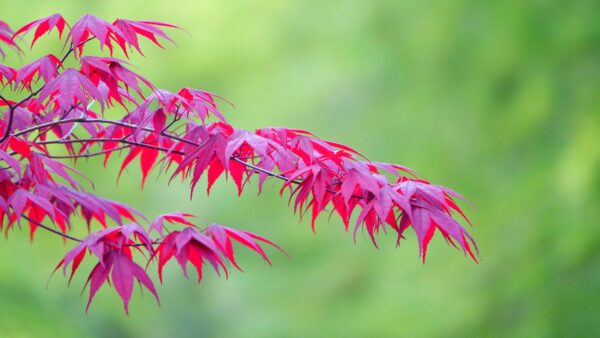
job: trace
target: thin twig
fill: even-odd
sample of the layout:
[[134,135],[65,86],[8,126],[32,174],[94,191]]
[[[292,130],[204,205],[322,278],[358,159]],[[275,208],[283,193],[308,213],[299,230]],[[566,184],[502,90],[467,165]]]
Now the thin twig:
[[[78,242],[83,242],[85,239],[78,238],[61,232],[54,229],[37,221],[36,221],[25,215],[21,215],[21,217],[41,228],[52,233],[60,236],[67,239]],[[123,245],[129,247],[134,247],[145,246],[145,243],[131,243],[128,244]],[[156,245],[161,244],[164,237],[155,240],[150,243],[152,245]]]
[[85,158],[89,158],[117,151],[130,148],[132,146],[128,145],[127,146],[123,146],[112,149],[97,152],[91,153],[87,153],[72,155],[52,155],[40,153],[37,152],[35,153],[45,157],[56,159],[72,159]]
[[44,229],[50,232],[65,238],[73,241],[82,242],[82,239],[65,234],[52,228],[32,219],[29,217],[25,215],[21,215],[21,217],[25,219],[39,227]]

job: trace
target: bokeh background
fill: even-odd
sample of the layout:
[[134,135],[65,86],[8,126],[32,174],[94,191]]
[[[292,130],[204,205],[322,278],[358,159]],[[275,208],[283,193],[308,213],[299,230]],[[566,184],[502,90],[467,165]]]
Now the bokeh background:
[[[196,213],[206,222],[217,222],[257,232],[285,247],[292,260],[272,249],[273,267],[247,252],[240,256],[245,272],[234,272],[228,280],[208,274],[201,285],[183,278],[176,265],[168,265],[160,308],[149,294],[134,293],[130,316],[126,316],[113,289],[101,289],[88,315],[84,311],[87,294],[78,295],[87,275],[81,273],[69,289],[63,276],[55,276],[46,289],[46,282],[55,264],[70,247],[57,238],[40,232],[32,245],[25,230],[12,232],[0,245],[0,337],[560,337],[600,337],[600,22],[598,1],[277,1],[126,1],[122,0],[84,1],[1,0],[0,16],[15,28],[58,11],[72,22],[88,11],[109,21],[117,17],[171,22],[188,30],[171,32],[178,45],[164,51],[145,44],[146,58],[134,57],[137,70],[159,86],[169,89],[191,86],[215,92],[235,103],[235,107],[221,106],[236,127],[287,126],[311,130],[319,136],[351,145],[372,159],[405,164],[432,181],[459,190],[476,205],[476,209],[465,206],[475,225],[471,230],[481,249],[481,262],[477,265],[437,237],[433,240],[425,266],[421,263],[413,234],[397,249],[392,238],[384,239],[378,251],[363,237],[355,244],[337,220],[319,219],[317,235],[311,232],[308,222],[299,220],[277,195],[279,183],[272,181],[260,197],[252,188],[239,199],[231,182],[220,182],[209,198],[200,190],[190,202],[186,183],[167,185],[166,179],[152,177],[143,192],[139,192],[139,171],[133,166],[116,185],[116,164],[104,170],[99,160],[79,163],[77,167],[95,180],[99,195],[124,200],[151,216],[174,210]],[[54,32],[31,53],[61,52]],[[25,61],[9,56],[6,61],[15,67]]]

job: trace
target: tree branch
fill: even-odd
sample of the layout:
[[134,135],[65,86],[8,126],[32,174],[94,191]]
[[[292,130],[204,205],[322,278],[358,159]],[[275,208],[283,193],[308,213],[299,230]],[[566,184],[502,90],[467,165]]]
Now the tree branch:
[[24,218],[30,222],[43,229],[67,239],[78,242],[82,242],[82,239],[65,234],[52,228],[32,219],[29,217],[25,215],[21,215],[22,218]]
[[[124,143],[130,145],[138,146],[161,151],[186,156],[185,152],[147,144],[143,143],[126,140],[121,138],[117,139],[93,138],[89,138],[87,139],[57,140],[52,140],[39,142],[37,143],[42,145],[49,144],[60,144],[75,143],[98,142],[115,142]],[[236,161],[236,162],[254,170],[265,174],[271,177],[274,177],[286,181],[286,182],[290,180],[284,175],[273,172],[247,162],[233,155],[230,159]],[[298,184],[303,182],[299,180],[292,180],[291,183]],[[191,143],[196,146],[200,146],[199,144]],[[329,190],[329,192],[335,193],[336,191]],[[70,158],[77,158],[74,156]]]
[[10,108],[8,109],[12,109],[13,106],[12,105],[5,97],[0,94],[0,99],[6,103],[6,105]]
[[[93,119],[83,118],[74,118],[49,122],[28,128],[13,134],[12,136],[19,136],[40,129],[48,127],[53,127],[61,124],[78,122],[79,123],[100,123],[117,125],[133,129],[140,129],[148,132],[157,133],[153,128],[142,127],[124,122],[98,118]],[[122,139],[88,138],[90,139],[60,140],[54,140],[38,142],[38,144],[57,144],[74,143],[97,142],[118,142],[173,153],[180,155],[187,155],[183,152],[170,149]],[[250,163],[246,162],[240,158],[232,155],[231,159],[247,167],[270,176],[286,181],[290,180],[285,175],[279,174],[259,167]],[[161,137],[162,136],[198,147],[201,145],[194,142],[175,135],[164,132],[160,132]],[[293,180],[292,183],[297,184],[302,182],[298,180]]]
[[[21,215],[21,217],[41,228],[49,232],[64,238],[67,239],[78,242],[82,242],[84,239],[79,238],[63,233],[41,223],[32,219],[25,215]],[[132,247],[145,246],[145,243],[133,243],[129,244],[125,244],[125,246]],[[161,243],[164,237],[162,237],[151,242],[152,245],[156,245]]]
[[74,155],[52,155],[40,153],[36,153],[38,154],[49,158],[58,159],[72,159],[85,158],[89,158],[117,151],[130,148],[130,145],[125,145],[127,146],[123,146],[108,150],[101,151],[92,153],[86,153]]

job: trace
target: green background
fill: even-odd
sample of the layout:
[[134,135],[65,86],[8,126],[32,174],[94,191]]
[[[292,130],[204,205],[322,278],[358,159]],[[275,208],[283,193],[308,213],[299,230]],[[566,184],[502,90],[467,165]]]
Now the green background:
[[[27,230],[12,232],[0,245],[0,337],[558,337],[600,337],[600,37],[599,2],[593,1],[280,1],[81,1],[1,0],[0,16],[15,28],[40,17],[60,11],[71,23],[88,11],[109,21],[117,17],[172,22],[187,30],[170,32],[178,44],[164,51],[144,43],[146,57],[133,57],[138,71],[160,87],[175,90],[186,85],[215,92],[234,102],[236,107],[221,106],[235,127],[285,126],[310,130],[320,137],[352,145],[371,159],[407,165],[432,181],[459,190],[477,206],[465,206],[475,225],[471,230],[481,250],[481,262],[476,264],[435,236],[425,266],[420,261],[413,233],[396,249],[392,237],[383,239],[379,251],[361,236],[355,245],[338,220],[319,219],[315,235],[306,220],[301,222],[277,195],[279,182],[271,181],[258,198],[254,186],[238,199],[232,182],[220,182],[209,197],[200,190],[190,202],[187,182],[167,185],[166,179],[152,176],[142,193],[139,189],[139,170],[132,166],[116,185],[117,162],[105,170],[98,159],[76,165],[93,179],[100,196],[124,200],[150,216],[176,210],[197,214],[204,222],[217,222],[259,233],[284,247],[292,259],[270,249],[273,267],[246,251],[239,256],[245,272],[234,272],[228,280],[209,274],[199,286],[183,277],[174,263],[167,267],[160,308],[148,293],[135,292],[128,318],[113,288],[101,289],[88,315],[84,314],[87,293],[78,295],[90,265],[85,265],[69,289],[60,273],[45,287],[50,271],[72,245],[41,231],[30,245]],[[61,50],[55,32],[34,48],[32,55]],[[20,61],[12,55],[5,62],[17,67],[30,58]]]

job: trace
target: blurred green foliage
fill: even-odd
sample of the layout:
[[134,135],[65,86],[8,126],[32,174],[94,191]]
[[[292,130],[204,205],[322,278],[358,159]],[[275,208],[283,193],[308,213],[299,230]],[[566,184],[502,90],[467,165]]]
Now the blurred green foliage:
[[[146,44],[146,57],[133,57],[139,71],[160,87],[174,90],[186,85],[219,93],[235,103],[236,107],[222,106],[232,124],[245,128],[280,125],[311,130],[321,137],[346,143],[373,159],[406,164],[434,182],[454,188],[469,198],[478,208],[467,208],[475,226],[472,231],[481,249],[481,263],[477,265],[436,237],[432,243],[425,266],[419,261],[414,235],[395,249],[392,237],[384,240],[378,251],[363,237],[355,244],[337,220],[320,219],[316,236],[305,221],[300,222],[277,194],[279,183],[273,181],[259,198],[252,190],[237,199],[232,182],[221,182],[209,197],[199,191],[190,202],[187,184],[166,184],[165,178],[150,181],[143,192],[139,192],[139,171],[131,167],[116,185],[116,164],[104,170],[98,160],[79,163],[77,167],[94,179],[99,195],[126,201],[151,216],[174,209],[199,214],[202,221],[222,223],[260,233],[286,248],[292,259],[272,250],[272,268],[250,254],[242,254],[244,273],[236,272],[226,281],[210,275],[200,286],[183,278],[173,265],[167,270],[160,309],[150,295],[136,292],[127,318],[112,288],[101,290],[88,315],[84,314],[85,298],[77,292],[87,277],[82,273],[68,290],[65,279],[56,275],[45,289],[48,274],[70,246],[42,232],[30,246],[26,230],[12,232],[0,246],[0,337],[563,337],[600,337],[600,26],[598,1],[286,1],[276,0],[248,1],[80,1],[2,0],[0,17],[14,27],[58,11],[72,22],[87,11],[111,21],[114,17],[171,22],[188,30],[171,32],[179,46],[167,45],[167,52]],[[53,32],[32,53],[61,52]],[[5,61],[17,67],[22,61],[12,55]]]

